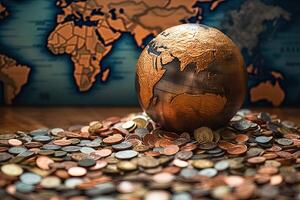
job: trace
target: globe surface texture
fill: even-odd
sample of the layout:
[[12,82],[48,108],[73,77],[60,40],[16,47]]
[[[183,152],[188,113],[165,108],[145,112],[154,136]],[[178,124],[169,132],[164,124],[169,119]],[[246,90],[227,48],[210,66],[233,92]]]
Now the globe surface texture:
[[165,129],[179,132],[182,131],[190,131],[201,126],[207,126],[212,128],[216,128],[226,124],[241,106],[243,102],[246,92],[246,73],[242,56],[237,46],[233,43],[231,39],[217,29],[197,24],[184,24],[169,28],[162,32],[148,44],[142,52],[138,60],[136,68],[136,86],[140,104],[143,109],[154,121],[159,123]]

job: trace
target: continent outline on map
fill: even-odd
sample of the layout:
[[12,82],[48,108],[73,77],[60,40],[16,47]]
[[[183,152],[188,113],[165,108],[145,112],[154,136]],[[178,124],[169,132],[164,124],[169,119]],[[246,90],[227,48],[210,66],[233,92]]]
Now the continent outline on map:
[[[121,0],[113,1],[88,0],[85,2],[67,2],[62,0],[57,2],[57,6],[61,8],[62,12],[57,15],[57,25],[48,37],[48,48],[54,55],[65,54],[70,55],[74,68],[74,78],[79,91],[83,92],[88,91],[93,85],[99,75],[102,82],[106,82],[109,78],[110,72],[109,66],[102,66],[101,61],[111,50],[113,43],[119,39],[123,32],[129,32],[134,38],[138,47],[143,48],[143,40],[151,35],[156,35],[163,30],[171,26],[180,24],[182,20],[187,20],[192,17],[197,13],[201,13],[201,7],[192,7],[198,0],[187,1],[169,0],[162,1],[144,0],[140,1],[132,0],[127,1]],[[211,3],[211,10],[214,10],[222,0],[210,0],[202,3]],[[96,42],[99,52],[96,51],[96,47],[91,44]],[[67,40],[60,35],[68,34]],[[166,16],[171,17],[173,20],[166,20]],[[165,15],[157,13],[158,10]],[[69,29],[77,29],[77,31],[72,31]],[[153,21],[153,16],[158,19]],[[89,37],[85,40],[87,33]],[[67,30],[62,31],[63,27]],[[161,22],[163,20],[167,21]]]
[[[3,84],[3,92],[4,100],[5,104],[9,105],[13,103],[13,101],[17,95],[21,92],[23,86],[28,82],[29,76],[31,69],[26,65],[21,64],[19,63],[14,59],[4,54],[0,53],[0,80]],[[9,16],[9,13],[5,5],[1,2],[0,3],[0,24],[2,19],[4,19]]]

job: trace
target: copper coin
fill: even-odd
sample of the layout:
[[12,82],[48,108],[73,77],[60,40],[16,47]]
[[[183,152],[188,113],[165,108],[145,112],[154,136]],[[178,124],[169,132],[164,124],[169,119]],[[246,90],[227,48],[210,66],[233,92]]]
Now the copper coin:
[[103,139],[103,142],[107,144],[115,144],[119,143],[124,139],[122,135],[120,134],[115,134],[111,136],[109,136]]
[[197,145],[193,143],[189,143],[185,145],[180,148],[181,151],[192,151],[196,149],[197,147]]
[[257,172],[261,174],[264,174],[273,175],[278,173],[278,168],[276,167],[268,166],[264,166],[260,168]]
[[81,176],[82,176],[86,174],[87,172],[87,170],[85,168],[81,167],[72,167],[68,169],[68,174],[71,176],[76,176],[74,177]]
[[245,179],[243,177],[239,176],[234,176],[234,175],[232,176],[228,176],[224,177],[224,180],[226,184],[232,187],[236,187],[242,185],[244,183]]
[[65,139],[61,139],[59,140],[55,140],[54,139],[53,144],[61,146],[65,146],[73,144],[72,143],[72,141],[70,140]]
[[58,169],[60,170],[55,171],[55,175],[59,177],[60,178],[65,179],[69,178],[69,175],[67,171],[63,169]]
[[17,139],[9,139],[8,142],[9,145],[14,146],[18,146],[22,145],[22,141],[21,141]]
[[172,155],[176,154],[179,150],[179,147],[176,145],[169,145],[165,147],[163,151],[163,154],[168,155]]
[[218,142],[218,147],[224,150],[226,150],[230,148],[235,146],[235,145],[231,143],[224,140],[222,140]]
[[110,149],[103,149],[99,150],[96,150],[94,153],[101,156],[102,157],[106,157],[111,155],[112,154],[112,150]]
[[95,164],[94,166],[89,168],[91,170],[98,170],[103,168],[107,166],[108,162],[107,164],[107,161],[103,160],[99,160],[96,162],[96,166]]
[[148,151],[144,153],[147,157],[148,156],[157,157],[161,155],[160,152],[150,151]]
[[236,155],[245,154],[243,153],[247,152],[247,146],[242,144],[239,144],[235,145],[227,149],[227,153],[231,154],[232,155]]
[[266,160],[267,159],[261,156],[257,156],[255,157],[249,158],[247,161],[248,163],[253,164],[260,164],[265,162]]
[[42,146],[43,146],[43,144],[39,142],[28,142],[30,143],[25,143],[24,146],[28,148],[38,148]]
[[166,167],[161,171],[171,173],[173,174],[176,174],[180,172],[181,170],[181,168],[176,166],[169,166],[167,167]]
[[173,165],[174,165],[181,168],[187,167],[189,164],[187,161],[185,161],[178,159],[174,159],[173,161]]
[[245,181],[245,182],[235,188],[234,196],[238,197],[240,199],[250,199],[253,195],[255,192],[257,188],[255,184],[251,182],[247,181]]
[[156,142],[158,138],[153,134],[149,133],[150,134],[145,135],[143,139],[143,141],[145,145],[154,146],[154,145]]
[[236,134],[235,141],[239,143],[243,143],[249,140],[249,136],[248,136],[244,134],[238,134],[237,136]]
[[275,176],[271,176],[270,181],[270,185],[280,185],[283,181],[283,177],[280,175],[273,175]]
[[52,159],[46,156],[39,156],[36,160],[36,165],[40,168],[45,170],[49,170],[50,168],[50,164],[53,164],[54,162]]

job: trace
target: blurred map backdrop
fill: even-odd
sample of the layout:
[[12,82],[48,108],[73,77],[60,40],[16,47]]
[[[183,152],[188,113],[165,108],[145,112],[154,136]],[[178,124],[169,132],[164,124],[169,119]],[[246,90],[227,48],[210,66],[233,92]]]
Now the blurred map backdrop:
[[43,0],[0,0],[0,105],[137,105],[137,101],[134,84],[136,61],[143,47],[156,35],[168,27],[183,23],[201,23],[218,28],[229,35],[238,45],[242,50],[244,56],[249,77],[249,92],[244,105],[269,106],[300,106],[300,2],[295,0],[164,0]]

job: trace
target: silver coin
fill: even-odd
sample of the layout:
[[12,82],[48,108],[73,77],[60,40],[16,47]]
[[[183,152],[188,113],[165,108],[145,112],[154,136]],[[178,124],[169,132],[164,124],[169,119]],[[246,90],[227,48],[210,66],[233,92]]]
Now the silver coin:
[[118,144],[112,145],[112,148],[116,150],[120,150],[118,151],[123,150],[124,150],[128,149],[132,147],[132,144],[130,142],[124,141]]
[[90,147],[81,147],[80,152],[86,154],[90,154],[96,151],[96,150]]
[[217,171],[216,169],[212,168],[207,168],[205,169],[201,169],[203,170],[199,171],[199,175],[200,175],[208,177],[212,177],[216,176],[218,172]]
[[79,178],[70,178],[66,180],[65,181],[64,183],[67,188],[74,188],[78,185],[82,183],[83,183],[83,179]]
[[27,148],[19,146],[15,146],[17,147],[12,147],[8,149],[8,152],[12,154],[19,154],[24,152],[27,151]]
[[218,161],[217,164],[216,162],[214,166],[216,170],[217,169],[219,171],[221,171],[226,170],[229,166],[229,162],[226,160],[220,160],[222,161]]
[[125,151],[120,151],[116,153],[115,152],[115,157],[119,159],[130,159],[136,157],[138,154],[139,153],[133,150],[123,150]]
[[81,147],[79,146],[66,146],[61,149],[62,151],[71,152],[75,152],[80,151]]
[[54,128],[50,130],[50,133],[55,136],[59,134],[57,133],[64,132],[64,129],[60,128]]
[[21,182],[17,182],[15,185],[17,191],[23,193],[29,193],[33,191],[34,191],[34,186],[32,185],[26,184]]
[[36,135],[38,136],[34,136],[33,139],[34,141],[43,142],[47,142],[51,141],[52,138],[50,136],[46,135]]
[[28,172],[23,174],[20,177],[21,182],[26,183],[24,184],[34,185],[40,183],[40,182],[42,179],[42,177],[34,173]]

